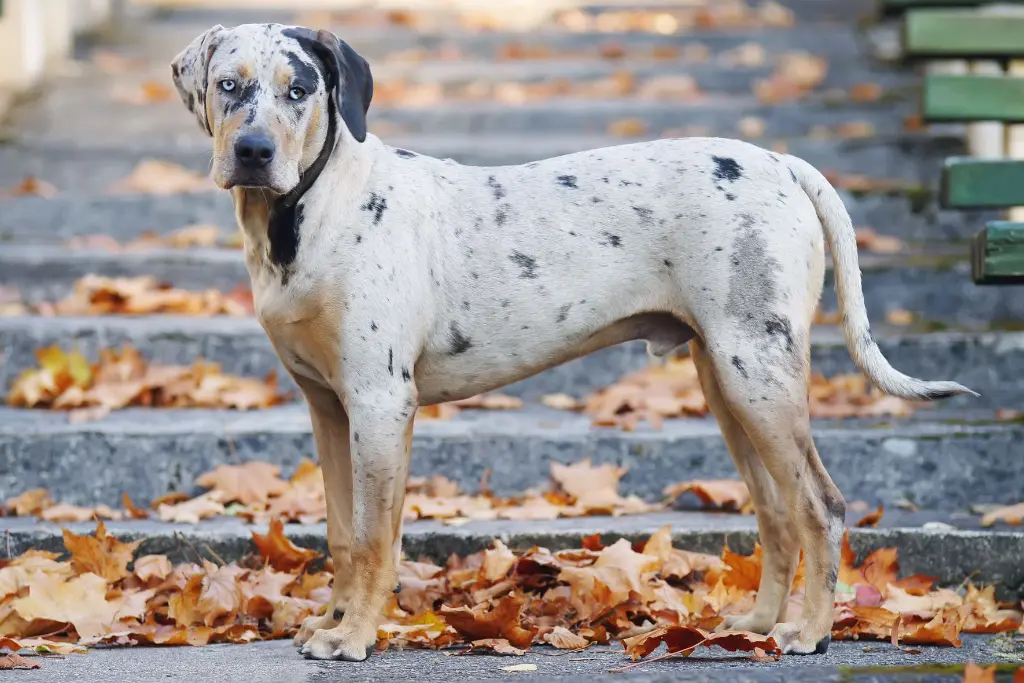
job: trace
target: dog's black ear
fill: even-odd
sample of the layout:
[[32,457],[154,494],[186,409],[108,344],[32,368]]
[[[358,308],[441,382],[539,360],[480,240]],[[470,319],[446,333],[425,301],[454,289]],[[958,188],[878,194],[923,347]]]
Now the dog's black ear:
[[208,68],[210,60],[225,32],[224,27],[218,24],[209,29],[192,41],[174,60],[171,65],[173,82],[183,102],[196,117],[200,126],[207,134],[212,135],[211,125],[207,115],[206,100],[208,85]]
[[366,116],[373,96],[373,80],[369,65],[364,58],[357,53],[346,43],[329,31],[322,30],[318,31],[300,29],[292,34],[320,59],[326,69],[327,86],[333,97],[336,106],[353,137],[361,143],[365,140],[367,129]]

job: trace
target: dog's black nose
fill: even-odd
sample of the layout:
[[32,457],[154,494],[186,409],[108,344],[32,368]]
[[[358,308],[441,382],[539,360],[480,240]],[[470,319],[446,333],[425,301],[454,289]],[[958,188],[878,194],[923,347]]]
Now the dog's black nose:
[[252,169],[265,168],[271,161],[275,154],[275,147],[273,142],[268,136],[260,134],[253,134],[240,137],[235,144],[235,154],[241,166]]

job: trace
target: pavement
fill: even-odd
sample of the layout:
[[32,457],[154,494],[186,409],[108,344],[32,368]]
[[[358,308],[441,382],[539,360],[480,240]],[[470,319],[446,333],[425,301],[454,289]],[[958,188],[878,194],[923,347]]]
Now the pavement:
[[[152,682],[238,681],[242,683],[285,683],[347,681],[415,681],[445,683],[491,680],[544,681],[571,683],[626,680],[635,683],[689,682],[698,683],[930,683],[962,681],[962,666],[968,661],[1001,665],[1001,681],[1009,682],[1015,667],[1024,666],[1024,643],[1014,638],[967,636],[963,648],[907,647],[921,652],[913,655],[888,643],[833,642],[826,656],[785,656],[775,663],[752,663],[748,658],[715,649],[698,650],[692,657],[644,663],[623,673],[610,671],[631,664],[619,645],[595,646],[582,652],[562,652],[546,647],[534,647],[523,657],[500,656],[414,650],[380,652],[361,663],[309,661],[301,657],[287,640],[244,645],[217,645],[198,648],[107,648],[58,660],[44,660],[40,669],[9,674],[20,683],[60,683],[85,680],[93,683]],[[520,665],[534,665],[536,670],[509,672],[502,668]]]

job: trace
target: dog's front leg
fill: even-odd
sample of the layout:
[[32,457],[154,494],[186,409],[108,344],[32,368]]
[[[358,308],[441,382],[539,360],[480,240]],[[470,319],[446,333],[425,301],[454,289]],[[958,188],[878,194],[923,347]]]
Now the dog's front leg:
[[348,417],[338,397],[333,390],[322,386],[300,375],[294,374],[294,378],[302,391],[310,410],[315,443],[322,470],[326,497],[328,545],[334,568],[332,594],[323,615],[311,616],[304,620],[294,640],[296,646],[302,647],[317,630],[332,628],[338,625],[348,606],[350,592],[353,501],[352,490],[352,466]]
[[353,528],[352,567],[349,579],[348,606],[340,623],[336,627],[317,631],[301,650],[309,658],[363,661],[372,652],[382,612],[398,582],[396,553],[400,549],[396,538],[400,533],[409,455],[416,404],[415,394],[406,390],[367,398],[351,397],[347,405],[350,421],[353,470]]

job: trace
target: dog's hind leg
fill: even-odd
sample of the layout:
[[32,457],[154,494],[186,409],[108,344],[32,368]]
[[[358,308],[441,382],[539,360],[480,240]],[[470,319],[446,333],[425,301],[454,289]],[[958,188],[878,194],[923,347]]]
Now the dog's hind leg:
[[304,620],[294,640],[296,647],[302,647],[317,630],[333,628],[339,624],[347,606],[350,587],[352,535],[352,468],[348,417],[334,392],[300,376],[295,377],[309,405],[315,441],[323,475],[326,498],[328,545],[334,567],[332,594],[323,615],[309,617]]
[[[725,406],[740,425],[775,484],[788,512],[789,522],[804,551],[806,570],[805,597],[801,620],[797,623],[779,623],[772,629],[771,634],[784,652],[798,654],[821,653],[827,651],[833,619],[833,607],[845,513],[845,501],[823,467],[811,437],[807,400],[809,326],[791,330],[787,325],[784,336],[772,331],[768,337],[785,337],[780,341],[761,341],[761,347],[744,338],[741,329],[716,329],[714,336],[705,339],[705,345]],[[763,537],[762,542],[767,550],[772,540]],[[777,592],[770,595],[772,604],[777,601]]]
[[767,634],[779,622],[783,620],[799,555],[800,541],[790,528],[786,500],[761,460],[742,426],[728,407],[721,391],[712,360],[699,338],[690,342],[691,355],[695,364],[706,401],[719,426],[733,460],[749,490],[755,508],[762,551],[762,573],[754,607],[748,614],[727,616],[719,630],[741,630]]

